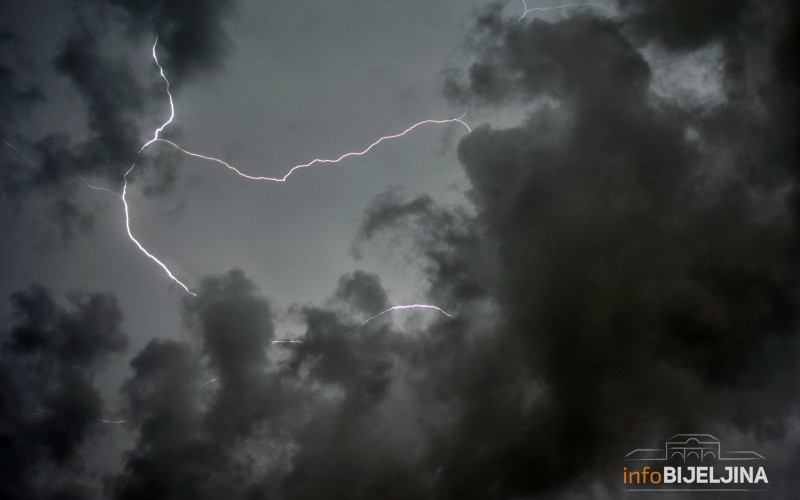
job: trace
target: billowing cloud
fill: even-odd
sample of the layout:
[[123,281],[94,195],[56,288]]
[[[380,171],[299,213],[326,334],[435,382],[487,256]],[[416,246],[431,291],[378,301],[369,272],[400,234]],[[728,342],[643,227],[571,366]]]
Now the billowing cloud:
[[82,461],[82,448],[92,436],[99,434],[104,404],[94,384],[94,376],[111,354],[122,351],[127,345],[127,337],[119,330],[122,316],[113,295],[99,293],[72,296],[69,309],[61,308],[46,289],[34,285],[28,290],[17,292],[11,298],[14,316],[11,326],[3,331],[0,352],[0,385],[3,389],[0,399],[0,460],[3,472],[0,482],[0,496],[9,499],[90,497],[91,492]]

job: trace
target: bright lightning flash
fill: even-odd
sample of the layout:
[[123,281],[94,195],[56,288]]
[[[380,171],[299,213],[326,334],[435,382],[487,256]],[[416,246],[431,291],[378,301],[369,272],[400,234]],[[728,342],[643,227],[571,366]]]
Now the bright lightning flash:
[[419,304],[413,304],[411,305],[401,305],[392,307],[380,313],[365,320],[362,324],[362,326],[367,324],[370,321],[390,312],[397,310],[412,309],[432,309],[437,311],[451,318],[455,317],[437,306],[433,305]]
[[126,199],[126,195],[128,183],[127,177],[134,168],[136,164],[133,164],[124,175],[124,180],[123,189],[121,197],[124,207],[126,228],[128,236],[139,249],[143,253],[149,258],[161,267],[170,278],[184,289],[188,293],[196,297],[197,295],[189,289],[186,285],[173,275],[167,266],[156,257],[146,250],[141,244],[133,235],[130,228],[130,224],[129,207]]

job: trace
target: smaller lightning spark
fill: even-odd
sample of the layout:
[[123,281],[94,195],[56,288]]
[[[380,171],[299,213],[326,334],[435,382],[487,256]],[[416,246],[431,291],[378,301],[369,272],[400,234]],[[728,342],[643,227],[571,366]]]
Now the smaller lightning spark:
[[546,7],[540,7],[528,8],[525,0],[522,0],[524,11],[522,15],[519,19],[520,23],[529,12],[538,11],[547,11],[561,9],[571,7],[580,7],[598,5],[606,3],[606,2],[579,3],[564,4],[562,5]]
[[38,165],[37,163],[25,155],[21,152],[12,144],[6,140],[4,140],[5,145],[13,150],[16,154],[18,156],[22,159],[32,167],[37,167]]
[[198,388],[201,388],[212,383],[217,381],[218,379],[219,378],[214,378],[212,379],[207,381],[201,384]]
[[90,183],[86,180],[86,179],[82,178],[81,179],[87,187],[94,190],[107,192],[121,199],[121,195],[118,193],[110,189],[104,187],[98,186],[96,186]]
[[146,250],[141,244],[133,235],[130,228],[130,220],[128,203],[126,199],[127,185],[127,177],[134,168],[136,164],[133,164],[124,175],[124,181],[122,194],[121,198],[124,206],[126,226],[127,233],[129,237],[139,249],[143,253],[149,258],[161,267],[170,278],[184,289],[189,294],[196,297],[197,295],[193,292],[182,282],[172,274],[168,267],[157,258]]
[[104,423],[111,424],[119,424],[127,422],[126,420],[113,420],[99,419],[99,421]]
[[273,344],[292,343],[303,343],[303,341],[297,340],[274,340],[270,343]]
[[413,304],[411,305],[405,305],[395,306],[388,309],[380,313],[365,320],[362,324],[362,326],[366,324],[370,321],[390,312],[397,310],[410,309],[432,309],[436,310],[445,315],[451,318],[455,317],[437,306],[432,305],[418,304]]

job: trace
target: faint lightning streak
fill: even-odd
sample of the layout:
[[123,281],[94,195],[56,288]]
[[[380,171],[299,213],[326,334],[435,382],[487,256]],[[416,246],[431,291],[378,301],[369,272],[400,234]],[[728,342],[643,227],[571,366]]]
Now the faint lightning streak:
[[198,388],[201,388],[207,385],[217,381],[218,379],[219,378],[214,378],[212,379],[207,381],[201,384]]
[[33,167],[39,166],[38,165],[38,164],[18,150],[15,146],[6,140],[4,140],[4,143],[11,149],[22,159],[26,162]]
[[186,285],[173,275],[169,268],[157,258],[146,250],[141,244],[133,235],[130,228],[130,220],[128,203],[126,199],[127,185],[127,177],[134,168],[136,164],[133,164],[124,175],[124,181],[122,195],[121,197],[124,207],[126,226],[127,233],[129,237],[139,249],[143,253],[149,258],[160,266],[171,279],[178,284],[188,293],[196,297],[197,295],[191,291],[189,289]]
[[87,187],[94,190],[107,192],[119,198],[122,198],[120,194],[110,189],[104,187],[98,186],[93,185],[86,180],[82,178],[81,179]]
[[287,343],[303,343],[303,341],[297,340],[274,340],[270,343],[272,344]]
[[544,7],[540,7],[528,8],[525,0],[522,0],[523,5],[525,10],[519,20],[521,22],[529,12],[538,11],[547,11],[554,10],[571,7],[577,7],[599,5],[607,2],[578,3],[565,4],[556,6]]
[[432,309],[436,310],[445,315],[451,318],[455,317],[437,306],[433,305],[417,304],[410,305],[405,305],[395,306],[388,309],[380,313],[365,320],[362,324],[362,326],[370,321],[390,312],[397,310],[410,309]]
[[126,420],[113,420],[99,419],[99,421],[104,423],[111,424],[119,424],[127,422]]
[[244,173],[235,167],[220,159],[191,152],[184,149],[173,142],[165,139],[158,138],[151,140],[148,144],[155,142],[161,142],[166,143],[185,154],[194,157],[218,163],[233,171],[238,175],[250,180],[261,181],[284,182],[297,170],[304,168],[310,167],[316,164],[331,164],[338,163],[349,157],[363,156],[369,152],[375,147],[384,141],[403,137],[420,126],[428,124],[440,124],[457,123],[464,126],[470,132],[472,131],[468,124],[462,120],[464,114],[462,117],[440,120],[429,119],[414,124],[399,133],[381,137],[373,142],[366,148],[361,151],[350,152],[343,154],[337,158],[322,159],[322,158],[315,159],[307,163],[297,165],[293,167],[282,177],[252,176]]
[[156,65],[158,66],[161,78],[163,79],[166,85],[166,90],[169,100],[170,108],[171,112],[168,120],[155,130],[153,138],[147,142],[140,148],[139,153],[140,153],[151,144],[158,139],[161,131],[172,122],[175,116],[175,109],[172,95],[170,91],[170,84],[161,65],[160,64],[157,57],[156,49],[158,41],[158,36],[156,36],[154,44],[152,48],[152,54]]

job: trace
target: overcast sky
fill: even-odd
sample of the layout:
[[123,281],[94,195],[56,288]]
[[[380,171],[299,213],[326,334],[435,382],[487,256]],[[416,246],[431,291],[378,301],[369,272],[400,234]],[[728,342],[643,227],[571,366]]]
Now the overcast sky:
[[[218,0],[100,0],[73,2],[9,0],[0,5],[0,391],[0,498],[70,498],[603,498],[620,496],[623,456],[634,448],[658,448],[672,435],[689,432],[713,434],[729,449],[755,450],[767,457],[771,497],[792,498],[800,465],[798,294],[798,9],[792,1],[641,0],[590,2],[395,1],[295,2]],[[195,153],[221,159],[250,176],[281,177],[295,165],[355,152],[424,120],[439,120],[377,145],[368,154],[298,170],[284,183],[249,180],[215,162],[188,156],[161,141],[140,149],[170,116],[169,95],[151,51],[155,48],[177,112],[159,136]],[[174,280],[128,237],[121,197],[127,170],[126,194],[132,235],[175,276]],[[391,311],[413,303],[438,307]]]

